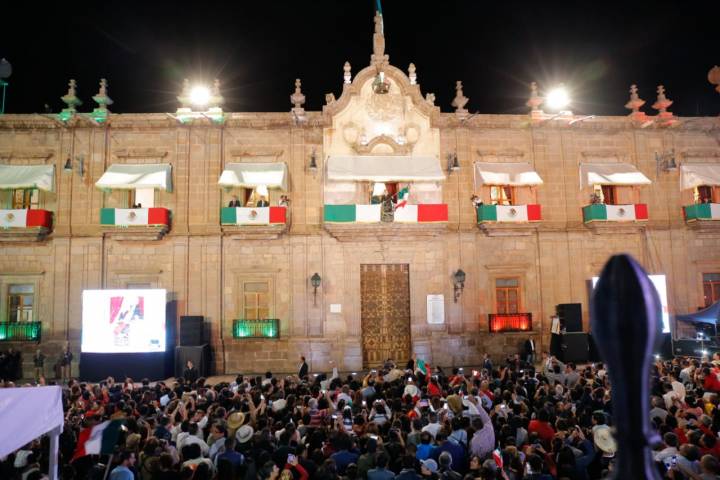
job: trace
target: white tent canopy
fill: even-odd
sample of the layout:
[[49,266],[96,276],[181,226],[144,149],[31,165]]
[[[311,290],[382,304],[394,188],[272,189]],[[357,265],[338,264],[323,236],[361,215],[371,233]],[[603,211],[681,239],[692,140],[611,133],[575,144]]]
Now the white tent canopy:
[[226,164],[225,168],[220,177],[218,184],[224,187],[235,187],[256,188],[262,186],[279,189],[287,191],[287,165],[283,162],[275,162],[253,163],[247,163],[232,163]]
[[680,168],[680,174],[681,189],[691,189],[701,185],[712,186],[720,186],[720,164],[683,164]]
[[439,160],[434,157],[388,156],[329,156],[327,170],[329,180],[340,181],[406,182],[424,181],[424,182],[445,180],[445,176],[440,166]]
[[171,172],[173,167],[169,164],[112,164],[96,183],[97,187],[103,189],[158,189],[172,191]]
[[54,191],[54,165],[0,165],[0,189],[10,189],[35,188],[46,191]]
[[50,479],[56,479],[57,465],[58,438],[63,429],[64,418],[62,404],[62,392],[60,386],[48,386],[31,388],[12,388],[0,389],[0,423],[5,434],[0,435],[0,459],[4,457],[35,439],[47,433],[51,433],[50,454]]
[[475,184],[476,188],[482,185],[498,185],[521,186],[528,186],[541,185],[543,182],[541,178],[529,163],[516,162],[510,163],[507,162],[503,163],[475,162]]
[[627,163],[582,163],[580,166],[580,184],[581,188],[595,185],[646,185],[652,183],[650,179],[637,169],[634,165]]

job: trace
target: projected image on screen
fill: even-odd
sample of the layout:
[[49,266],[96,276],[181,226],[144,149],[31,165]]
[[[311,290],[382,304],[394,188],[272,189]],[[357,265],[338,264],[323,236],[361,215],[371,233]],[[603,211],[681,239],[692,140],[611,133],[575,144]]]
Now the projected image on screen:
[[82,351],[96,353],[165,352],[165,320],[166,290],[158,290],[87,290],[83,292]]

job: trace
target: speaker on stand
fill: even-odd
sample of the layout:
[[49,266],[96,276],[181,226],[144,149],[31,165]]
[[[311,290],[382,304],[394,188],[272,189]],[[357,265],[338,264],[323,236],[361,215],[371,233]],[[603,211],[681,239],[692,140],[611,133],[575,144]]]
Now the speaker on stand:
[[569,303],[565,304],[558,304],[556,307],[556,313],[559,318],[561,326],[566,332],[582,332],[582,305],[579,303]]
[[180,316],[180,339],[179,346],[199,346],[204,344],[204,316]]

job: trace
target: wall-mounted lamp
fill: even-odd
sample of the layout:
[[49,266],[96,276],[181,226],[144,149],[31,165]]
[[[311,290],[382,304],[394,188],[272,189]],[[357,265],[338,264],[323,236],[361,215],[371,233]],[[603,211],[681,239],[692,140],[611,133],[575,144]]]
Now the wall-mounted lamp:
[[458,271],[453,274],[454,298],[454,302],[457,303],[458,299],[463,291],[466,275],[462,269],[458,269]]
[[[81,177],[84,176],[84,158],[81,156],[76,157],[78,164],[78,168],[77,172]],[[73,169],[72,166],[72,159],[68,156],[63,169],[64,172],[71,173]]]
[[321,278],[320,276],[317,272],[312,275],[310,279],[312,287],[314,288],[314,306],[317,306],[316,302],[317,290],[321,283]]
[[317,161],[317,157],[316,150],[313,148],[310,159],[310,162],[308,168],[311,173],[314,174],[316,173],[318,168]]
[[655,151],[655,155],[657,170],[658,175],[660,171],[668,172],[677,170],[677,164],[675,158],[675,153],[673,148],[668,152],[660,153]]
[[455,172],[460,170],[460,167],[458,157],[456,152],[455,152],[451,154],[448,154],[448,166],[447,168],[448,174]]

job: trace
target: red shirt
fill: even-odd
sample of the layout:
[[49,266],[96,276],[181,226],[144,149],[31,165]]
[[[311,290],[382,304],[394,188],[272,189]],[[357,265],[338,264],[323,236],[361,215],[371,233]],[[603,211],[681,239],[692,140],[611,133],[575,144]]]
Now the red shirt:
[[427,387],[427,391],[429,396],[431,397],[436,396],[442,396],[442,392],[438,386],[432,383],[429,383]]
[[707,391],[720,392],[720,381],[717,376],[717,375],[711,372],[710,374],[705,376],[703,383],[703,389]]
[[529,422],[528,430],[528,434],[537,433],[539,437],[542,441],[545,448],[549,448],[549,446],[555,434],[555,431],[551,425],[547,422],[540,421],[534,419]]

